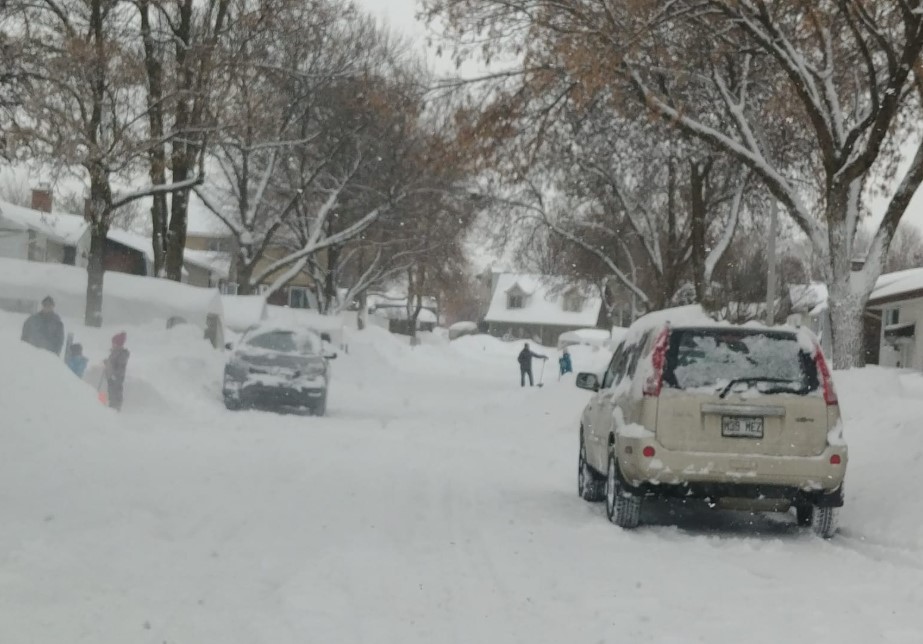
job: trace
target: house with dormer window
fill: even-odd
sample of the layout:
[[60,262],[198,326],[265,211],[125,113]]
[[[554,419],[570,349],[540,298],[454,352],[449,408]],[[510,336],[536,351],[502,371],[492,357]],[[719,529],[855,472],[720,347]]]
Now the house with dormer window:
[[594,328],[606,328],[601,298],[597,289],[589,285],[581,285],[562,277],[528,274],[492,272],[489,277],[489,303],[483,321],[487,333],[508,340],[526,340],[553,347],[562,333],[579,329]]

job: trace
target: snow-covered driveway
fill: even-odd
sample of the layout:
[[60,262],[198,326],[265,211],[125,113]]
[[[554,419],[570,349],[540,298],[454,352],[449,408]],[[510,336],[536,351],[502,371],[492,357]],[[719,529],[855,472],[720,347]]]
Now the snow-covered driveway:
[[[453,347],[404,348],[376,336],[338,360],[328,419],[223,410],[217,392],[216,360],[204,352],[182,353],[163,340],[168,349],[134,351],[135,397],[121,417],[108,413],[53,363],[14,343],[3,343],[4,356],[38,366],[26,371],[3,368],[0,394],[4,418],[0,432],[0,642],[77,643],[410,643],[731,642],[923,642],[923,511],[914,489],[891,489],[912,482],[923,458],[919,428],[923,379],[874,371],[840,376],[840,386],[851,426],[852,461],[842,535],[826,543],[793,526],[791,519],[685,509],[659,504],[644,513],[645,525],[630,534],[607,523],[602,506],[586,504],[576,496],[576,417],[587,395],[545,373],[546,388],[520,390],[514,359],[473,341]],[[60,412],[33,390],[41,386],[65,392]]]

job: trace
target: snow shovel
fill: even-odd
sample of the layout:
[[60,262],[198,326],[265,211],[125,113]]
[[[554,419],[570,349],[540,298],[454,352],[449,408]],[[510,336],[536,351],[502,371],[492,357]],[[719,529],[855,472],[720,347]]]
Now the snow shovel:
[[102,390],[102,385],[105,380],[105,370],[104,370],[99,382],[97,389],[98,400],[104,405],[108,407],[108,393]]
[[547,363],[547,359],[543,360],[542,361],[542,367],[540,373],[539,381],[536,386],[540,388],[543,387],[543,377],[545,366],[546,361]]

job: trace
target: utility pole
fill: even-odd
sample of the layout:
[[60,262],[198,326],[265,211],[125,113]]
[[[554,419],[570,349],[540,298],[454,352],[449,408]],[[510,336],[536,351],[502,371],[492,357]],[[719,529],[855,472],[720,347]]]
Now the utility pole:
[[767,248],[767,263],[768,267],[767,280],[766,307],[766,323],[770,325],[774,324],[775,314],[775,304],[777,297],[776,245],[776,241],[778,233],[778,205],[776,199],[770,198],[770,225],[769,238]]

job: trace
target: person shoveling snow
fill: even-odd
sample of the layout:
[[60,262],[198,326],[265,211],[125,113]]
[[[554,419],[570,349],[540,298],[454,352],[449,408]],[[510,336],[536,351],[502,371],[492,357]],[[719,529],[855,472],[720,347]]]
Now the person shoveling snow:
[[534,382],[532,372],[532,359],[548,360],[547,356],[532,352],[527,342],[522,350],[519,354],[517,359],[520,367],[521,379],[521,386],[524,387],[527,376],[530,386],[534,386]]

